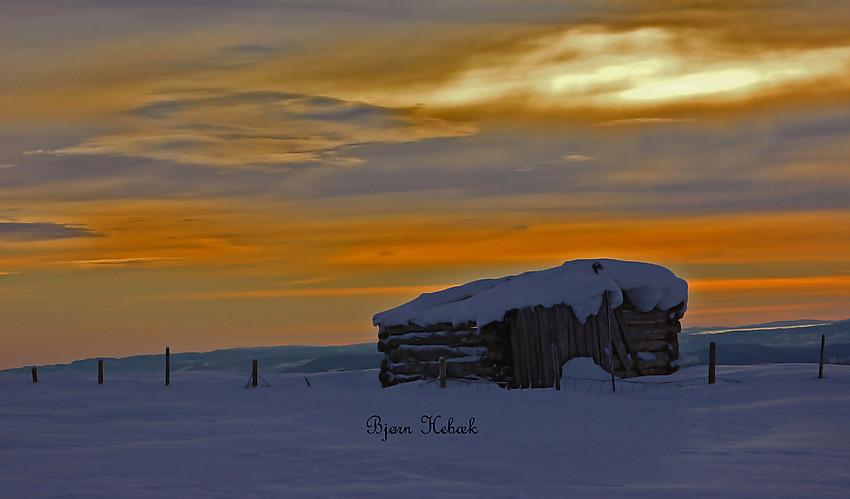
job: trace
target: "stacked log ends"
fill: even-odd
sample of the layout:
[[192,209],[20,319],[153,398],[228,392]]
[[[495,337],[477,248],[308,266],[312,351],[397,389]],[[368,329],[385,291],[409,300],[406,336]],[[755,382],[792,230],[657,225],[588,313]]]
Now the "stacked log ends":
[[387,327],[381,326],[379,332],[378,351],[386,354],[381,364],[379,379],[384,387],[417,380],[439,378],[439,358],[447,359],[447,378],[477,379],[501,382],[512,373],[504,357],[506,352],[505,343],[506,333],[502,331],[503,325],[496,322],[479,329],[474,323],[459,324],[441,323],[427,326],[412,324]]
[[[634,373],[616,372],[619,376],[626,377],[645,375],[666,375],[677,371],[679,367],[679,353],[678,334],[681,330],[680,318],[682,317],[683,304],[668,310],[660,310],[656,308],[648,312],[642,312],[638,310],[630,303],[626,302],[618,311],[617,318],[624,323],[620,324],[632,350],[631,360],[635,368]],[[615,362],[615,371],[618,366]]]

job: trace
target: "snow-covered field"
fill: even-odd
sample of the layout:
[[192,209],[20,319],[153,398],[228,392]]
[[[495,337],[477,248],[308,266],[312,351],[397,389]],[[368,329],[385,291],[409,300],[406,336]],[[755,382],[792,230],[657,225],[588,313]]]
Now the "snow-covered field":
[[[376,370],[310,375],[311,388],[300,374],[262,375],[272,386],[243,390],[248,373],[174,373],[167,389],[158,375],[106,375],[106,382],[98,387],[94,375],[62,374],[46,375],[34,386],[25,375],[0,375],[0,495],[4,497],[361,497],[396,494],[406,497],[847,497],[850,492],[850,367],[827,365],[826,379],[817,380],[817,365],[718,366],[718,376],[742,381],[679,388],[669,385],[626,393],[589,385],[591,392],[575,391],[571,380],[565,390],[505,390],[454,382],[441,391],[435,383],[380,389]],[[471,417],[476,434],[423,434],[422,416],[438,417],[437,430],[453,417],[453,426],[468,429]],[[369,434],[366,421],[376,414],[384,425],[410,427],[410,434]],[[704,377],[705,366],[683,369],[673,379]]]

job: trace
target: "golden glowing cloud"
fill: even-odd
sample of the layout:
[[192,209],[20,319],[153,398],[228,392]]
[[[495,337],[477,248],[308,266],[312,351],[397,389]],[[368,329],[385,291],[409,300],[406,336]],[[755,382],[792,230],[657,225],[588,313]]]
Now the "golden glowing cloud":
[[513,113],[524,107],[527,112],[570,110],[586,108],[608,109],[637,108],[674,103],[701,102],[710,97],[714,105],[773,94],[787,87],[795,91],[798,85],[827,78],[839,83],[850,73],[850,46],[789,48],[785,47],[751,49],[735,45],[715,36],[711,31],[670,27],[644,27],[627,30],[615,30],[599,26],[578,26],[548,33],[520,38],[512,45],[500,47],[501,52],[470,53],[463,66],[435,81],[431,89],[416,88],[414,93],[405,93],[403,88],[390,88],[382,96],[381,89],[368,88],[368,94],[354,93],[349,96],[382,105],[401,106],[416,102],[440,109],[481,106],[486,103],[498,108],[508,106]]

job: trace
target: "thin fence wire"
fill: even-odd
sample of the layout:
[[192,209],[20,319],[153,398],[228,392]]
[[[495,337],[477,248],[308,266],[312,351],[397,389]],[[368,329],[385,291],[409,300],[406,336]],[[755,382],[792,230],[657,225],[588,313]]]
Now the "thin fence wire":
[[[708,384],[707,376],[681,380],[661,381],[640,381],[617,379],[616,391],[625,393],[648,392],[663,389],[682,388]],[[611,379],[602,380],[598,379],[562,376],[562,389],[571,390],[575,392],[585,392],[596,393],[611,392]],[[483,380],[476,380],[452,378],[447,378],[448,385],[458,385],[473,386],[477,389],[500,389],[510,388],[506,382],[495,382]],[[421,382],[418,386],[422,388],[436,382],[440,379],[429,379]],[[741,383],[740,380],[716,377],[717,382]]]
[[[508,388],[508,382],[496,382],[484,380],[475,380],[459,378],[446,378],[447,385],[457,384],[469,386],[474,386],[476,390],[481,389],[504,389]],[[433,383],[437,383],[440,379],[437,378],[431,379],[421,382],[418,386],[421,388]]]
[[[258,376],[258,386],[266,387],[270,387],[272,385],[260,376]],[[249,376],[248,380],[244,387],[246,389],[251,387],[253,380],[253,375]]]
[[[625,393],[644,392],[666,389],[690,387],[709,383],[707,377],[698,377],[682,380],[660,381],[638,381],[622,379],[616,379],[616,389]],[[607,391],[611,391],[611,379],[602,380],[598,379],[562,376],[562,380],[567,380],[567,384],[562,382],[562,387],[566,386],[576,392],[594,392],[602,393],[604,388],[608,387]],[[742,381],[732,379],[716,377],[716,380],[726,382],[739,383]]]

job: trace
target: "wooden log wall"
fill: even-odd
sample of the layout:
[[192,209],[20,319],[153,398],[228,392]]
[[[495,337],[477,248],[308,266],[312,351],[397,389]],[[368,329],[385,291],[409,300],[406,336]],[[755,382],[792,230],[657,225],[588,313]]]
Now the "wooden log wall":
[[[638,375],[660,375],[669,374],[678,370],[679,347],[677,334],[681,331],[681,324],[679,320],[683,304],[666,311],[660,310],[656,308],[648,312],[642,312],[638,310],[630,303],[626,301],[623,306],[613,310],[614,317],[619,328],[624,331],[624,337],[628,339],[632,351],[632,360]],[[638,356],[636,352],[645,352],[653,356],[644,355]]]
[[484,379],[499,382],[512,378],[510,350],[506,345],[509,336],[506,324],[492,323],[479,329],[474,323],[459,324],[442,323],[425,327],[415,324],[379,328],[378,351],[386,354],[381,364],[379,379],[384,387],[405,382],[439,377],[439,358],[446,358],[447,378]]
[[[645,375],[670,374],[678,369],[679,350],[677,333],[681,331],[680,318],[683,305],[666,311],[656,309],[641,313],[627,300],[618,308],[609,310],[607,297],[603,297],[599,312],[580,322],[570,307],[560,304],[550,308],[528,307],[508,312],[503,322],[494,322],[479,328],[473,323],[455,325],[448,323],[424,326],[415,324],[381,327],[379,331],[378,351],[384,353],[379,379],[384,387],[408,381],[437,378],[439,374],[439,357],[447,358],[447,374],[449,378],[483,379],[500,382],[507,381],[514,387],[537,388],[554,386],[556,367],[575,357],[589,357],[606,370],[622,378]],[[553,344],[557,353],[553,356]]]
[[[606,296],[598,313],[590,316],[582,324],[569,306],[560,304],[550,308],[529,307],[509,312],[505,321],[509,326],[510,345],[514,377],[511,381],[512,386],[526,388],[552,387],[554,383],[555,359],[562,364],[573,357],[589,357],[610,373],[613,364],[614,373],[623,379],[643,375],[670,374],[678,369],[677,361],[679,356],[677,333],[681,331],[679,320],[682,305],[668,311],[654,310],[642,313],[627,301],[620,307],[609,311]],[[557,346],[558,356],[552,356],[552,344]]]

